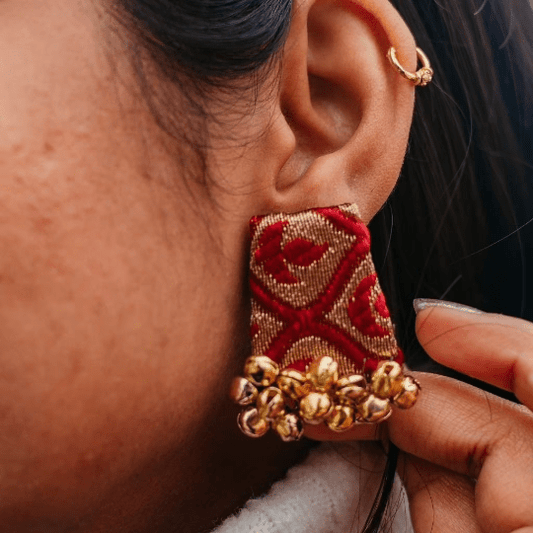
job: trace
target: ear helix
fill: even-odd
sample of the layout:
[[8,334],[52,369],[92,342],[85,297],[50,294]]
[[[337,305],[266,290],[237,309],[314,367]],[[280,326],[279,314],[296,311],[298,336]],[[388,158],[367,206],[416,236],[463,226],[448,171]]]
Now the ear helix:
[[427,86],[433,79],[434,73],[429,60],[425,53],[420,48],[416,47],[417,57],[423,65],[417,72],[413,73],[406,70],[399,62],[397,57],[395,48],[391,47],[388,52],[387,57],[395,69],[405,78],[413,83],[417,86]]

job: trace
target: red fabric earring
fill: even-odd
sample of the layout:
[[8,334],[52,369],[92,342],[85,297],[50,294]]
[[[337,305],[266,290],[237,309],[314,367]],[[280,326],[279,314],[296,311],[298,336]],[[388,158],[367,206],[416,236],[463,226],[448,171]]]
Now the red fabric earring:
[[390,416],[392,404],[404,409],[414,405],[420,390],[418,383],[402,372],[403,355],[397,344],[390,315],[371,259],[369,230],[360,220],[355,204],[334,207],[313,209],[293,214],[277,214],[255,217],[250,222],[252,245],[250,269],[250,284],[252,295],[252,315],[251,322],[252,354],[245,363],[244,376],[234,380],[231,393],[234,400],[246,408],[238,417],[239,427],[249,436],[262,436],[272,427],[285,441],[296,440],[301,436],[304,422],[312,424],[326,423],[333,431],[344,431],[359,423],[381,422]]

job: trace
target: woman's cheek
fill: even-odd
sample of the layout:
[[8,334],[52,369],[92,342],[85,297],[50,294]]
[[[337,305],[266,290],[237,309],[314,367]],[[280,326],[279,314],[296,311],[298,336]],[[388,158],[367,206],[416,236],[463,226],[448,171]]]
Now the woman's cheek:
[[[222,319],[212,323],[209,336],[198,329],[198,315],[209,319],[210,307],[216,307],[216,297],[207,302],[199,280],[203,267],[184,243],[179,253],[166,245],[155,217],[139,198],[121,196],[119,188],[103,193],[95,184],[83,179],[71,185],[58,176],[52,192],[33,183],[5,178],[0,208],[0,520],[11,520],[18,516],[28,526],[33,516],[40,521],[80,517],[106,497],[113,484],[132,475],[142,462],[183,445],[203,410],[207,410],[225,363],[216,347],[227,326]],[[199,371],[211,367],[212,372]]]

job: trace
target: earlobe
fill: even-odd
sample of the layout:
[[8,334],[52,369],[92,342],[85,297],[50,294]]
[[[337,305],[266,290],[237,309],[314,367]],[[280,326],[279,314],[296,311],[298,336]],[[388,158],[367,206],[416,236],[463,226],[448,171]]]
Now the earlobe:
[[282,83],[279,100],[280,109],[296,140],[294,151],[277,176],[273,201],[277,210],[291,211],[313,206],[323,206],[354,202],[359,205],[363,218],[367,223],[383,204],[395,185],[404,159],[414,107],[414,85],[399,75],[386,56],[392,45],[398,52],[398,58],[407,69],[416,71],[416,44],[406,24],[388,0],[351,0],[335,1],[305,0],[295,5],[293,20],[282,63]]

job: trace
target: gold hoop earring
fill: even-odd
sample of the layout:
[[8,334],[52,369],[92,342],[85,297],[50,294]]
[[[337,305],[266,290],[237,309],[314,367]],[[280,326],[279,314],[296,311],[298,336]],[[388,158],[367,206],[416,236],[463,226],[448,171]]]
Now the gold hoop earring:
[[425,53],[420,48],[416,47],[417,57],[423,65],[416,73],[408,72],[398,61],[395,48],[391,47],[388,52],[387,57],[393,66],[403,77],[412,82],[417,86],[427,86],[433,79],[434,73],[429,60]]

